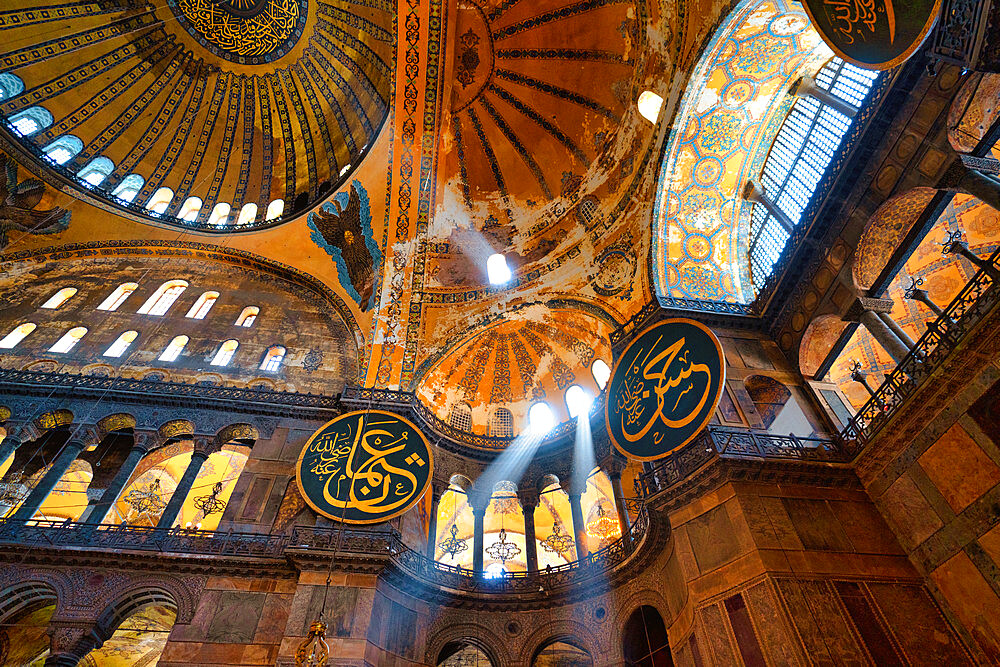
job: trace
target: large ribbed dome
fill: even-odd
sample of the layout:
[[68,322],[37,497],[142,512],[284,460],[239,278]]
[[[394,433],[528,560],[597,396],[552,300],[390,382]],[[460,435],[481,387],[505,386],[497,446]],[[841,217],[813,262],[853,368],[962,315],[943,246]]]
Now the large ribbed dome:
[[390,3],[305,0],[169,0],[166,4],[134,1],[47,6],[36,0],[6,14],[18,14],[0,28],[6,51],[0,56],[0,110],[7,122],[7,137],[40,160],[53,161],[68,183],[96,200],[162,222],[219,231],[268,225],[303,211],[334,190],[358,163],[386,118],[392,80],[393,8]]

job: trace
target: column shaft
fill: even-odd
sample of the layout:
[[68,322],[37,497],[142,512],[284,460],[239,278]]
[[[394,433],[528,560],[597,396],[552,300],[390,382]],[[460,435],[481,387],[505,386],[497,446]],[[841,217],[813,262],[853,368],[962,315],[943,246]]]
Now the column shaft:
[[85,442],[78,440],[68,440],[48,471],[31,492],[12,517],[12,521],[30,521],[52,490],[86,446]]
[[588,555],[589,551],[586,546],[587,540],[586,529],[583,516],[581,502],[581,494],[577,493],[570,493],[569,498],[571,509],[571,514],[573,522],[574,538],[576,542],[577,558],[578,560],[582,559]]
[[475,577],[482,576],[484,567],[484,538],[485,508],[481,511],[474,507],[473,509],[474,519],[473,569]]
[[876,313],[870,310],[865,310],[861,314],[859,319],[868,331],[875,339],[888,353],[892,358],[896,364],[900,364],[909,352],[905,345],[896,336]]
[[209,456],[207,452],[194,451],[191,460],[160,518],[157,524],[157,528],[164,528],[168,529],[172,527],[187,497],[202,466]]
[[85,521],[91,524],[101,524],[104,520],[141,460],[146,453],[146,449],[142,447],[133,447],[104,492]]
[[623,536],[628,536],[631,525],[630,517],[627,508],[621,484],[621,472],[616,472],[609,475],[621,530]]
[[19,438],[13,435],[8,434],[0,443],[0,465],[20,446],[21,442]]
[[537,551],[534,517],[535,507],[523,504],[522,509],[524,520],[527,571],[535,571],[539,569]]
[[431,515],[430,513],[426,548],[425,555],[432,560],[435,558],[436,537],[437,529],[437,519],[439,508],[440,496],[432,490],[433,495],[432,500]]
[[797,83],[797,87],[794,93],[797,96],[806,96],[811,97],[823,104],[831,107],[849,118],[853,119],[857,113],[857,109],[844,100],[836,96],[830,92],[819,87],[812,77],[802,77]]
[[889,313],[882,312],[877,314],[896,336],[908,349],[912,349],[915,345],[915,341],[899,326]]

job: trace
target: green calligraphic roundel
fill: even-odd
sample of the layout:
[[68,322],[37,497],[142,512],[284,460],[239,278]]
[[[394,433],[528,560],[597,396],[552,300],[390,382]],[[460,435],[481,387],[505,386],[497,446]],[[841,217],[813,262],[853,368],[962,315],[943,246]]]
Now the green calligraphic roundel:
[[399,415],[379,410],[350,412],[328,422],[311,437],[300,455],[296,469],[296,477],[301,494],[307,504],[320,514],[334,520],[355,524],[383,522],[402,514],[419,501],[430,484],[433,470],[432,454],[427,440],[417,427]]
[[716,409],[725,381],[725,363],[721,345],[712,331],[697,321],[676,318],[662,321],[645,330],[630,343],[615,365],[609,385],[605,409],[608,431],[617,449],[630,458],[645,461],[660,459],[690,442],[707,423]]
[[845,60],[861,67],[882,70],[896,66],[909,58],[925,40],[940,12],[941,0],[804,0],[803,4],[816,30],[835,53]]

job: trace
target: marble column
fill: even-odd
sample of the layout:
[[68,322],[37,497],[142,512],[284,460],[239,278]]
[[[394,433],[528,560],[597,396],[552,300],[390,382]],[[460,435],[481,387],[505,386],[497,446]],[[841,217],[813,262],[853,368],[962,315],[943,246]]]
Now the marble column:
[[629,539],[631,523],[630,516],[625,501],[623,490],[621,483],[621,478],[624,466],[616,461],[615,463],[608,467],[608,474],[612,489],[622,536],[627,540]]
[[842,114],[852,119],[856,116],[857,108],[828,91],[818,86],[817,82],[811,76],[803,76],[794,83],[790,90],[791,94],[800,97],[810,97],[825,105],[833,108]]
[[166,529],[172,528],[201,468],[210,454],[210,445],[213,441],[208,438],[195,438],[194,448],[191,459],[171,498],[160,517],[156,527]]
[[473,566],[474,576],[482,577],[484,569],[484,545],[485,516],[491,497],[489,493],[484,494],[468,489],[467,494],[468,501],[473,513],[474,519],[473,548]]
[[996,175],[1000,170],[1000,161],[994,158],[973,156],[962,154],[956,155],[937,185],[939,189],[964,192],[976,197],[996,210],[1000,210],[1000,181]]
[[525,551],[527,572],[539,570],[534,515],[539,500],[537,493],[518,491],[524,522]]
[[118,497],[133,474],[142,458],[159,443],[155,433],[135,432],[134,437],[134,444],[126,458],[100,497],[87,516],[80,518],[88,524],[101,524],[107,516]]
[[56,485],[84,449],[98,442],[97,431],[92,427],[85,426],[76,428],[55,459],[51,466],[11,518],[12,522],[25,522],[31,520]]
[[787,233],[791,233],[796,224],[764,191],[762,187],[754,181],[750,180],[744,185],[743,198],[748,201],[761,204]]
[[888,352],[896,364],[900,364],[910,352],[910,348],[901,340],[878,314],[891,312],[893,302],[889,299],[879,299],[864,297],[858,297],[848,310],[843,319],[852,322],[860,322],[883,348]]
[[442,495],[447,489],[447,485],[432,482],[431,488],[432,498],[425,555],[429,558],[433,560],[435,557],[437,526],[437,522],[439,510],[439,505]]
[[569,499],[573,524],[574,536],[576,543],[577,559],[582,560],[590,553],[586,546],[587,540],[586,529],[583,516],[581,502],[582,493],[570,491],[569,495]]
[[[37,440],[41,437],[42,433],[33,422],[18,424],[7,424],[6,429],[6,433],[2,441],[0,441],[0,465],[13,454],[25,443]],[[19,471],[12,465],[8,471],[3,475],[3,481],[7,481],[10,477]]]

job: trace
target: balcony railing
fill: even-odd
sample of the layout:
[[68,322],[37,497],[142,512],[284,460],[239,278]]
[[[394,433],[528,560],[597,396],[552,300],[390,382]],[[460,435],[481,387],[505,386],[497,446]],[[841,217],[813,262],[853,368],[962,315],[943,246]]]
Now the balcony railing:
[[[925,382],[951,353],[987,316],[1000,302],[1000,286],[985,270],[980,269],[960,293],[944,310],[943,315],[931,324],[909,353],[844,429],[841,434],[844,450],[853,457],[860,453],[901,407]],[[995,269],[1000,270],[1000,249],[987,260]]]
[[708,463],[719,458],[761,458],[771,460],[802,461],[829,463],[846,463],[850,458],[834,438],[819,438],[776,435],[768,432],[715,426],[708,426],[688,445],[658,462],[654,467],[642,473],[635,481],[637,495],[647,499],[682,481]]

